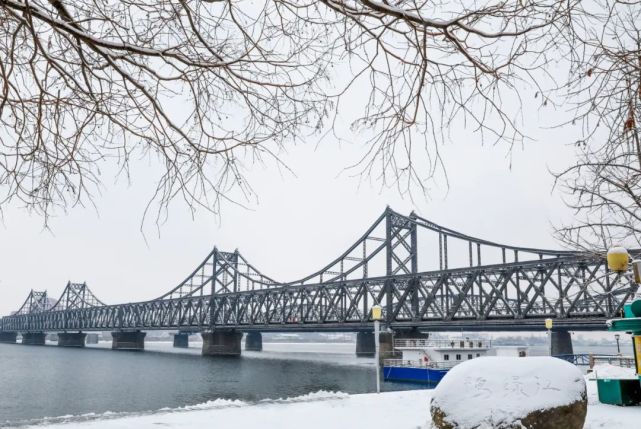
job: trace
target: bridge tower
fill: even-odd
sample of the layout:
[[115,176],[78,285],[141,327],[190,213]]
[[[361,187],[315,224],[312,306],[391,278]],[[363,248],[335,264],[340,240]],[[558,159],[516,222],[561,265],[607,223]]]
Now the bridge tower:
[[[209,306],[210,310],[209,319],[209,330],[201,333],[203,341],[202,356],[240,356],[241,352],[241,347],[242,333],[232,329],[219,329],[215,328],[216,315],[216,304],[215,295],[223,293],[236,293],[240,291],[240,287],[238,274],[239,262],[239,252],[237,250],[232,253],[228,252],[222,252],[215,248],[213,255],[211,290],[210,301]],[[239,309],[236,303],[230,312],[237,313]]]
[[[417,226],[415,222],[416,216],[414,212],[410,214],[409,219],[395,213],[389,206],[386,211],[386,275],[388,278],[385,285],[385,303],[380,303],[386,308],[385,315],[386,323],[388,328],[396,316],[394,313],[394,281],[392,277],[399,274],[409,274],[413,275],[418,273]],[[412,304],[418,311],[418,294],[417,279],[413,279],[410,283],[410,293]]]
[[[384,288],[383,300],[380,304],[385,308],[385,328],[379,336],[381,356],[386,356],[393,352],[393,333],[390,328],[397,315],[394,304],[394,292],[396,288],[394,282],[394,275],[414,275],[418,273],[418,242],[416,216],[413,211],[409,217],[400,216],[389,207],[385,211],[385,236],[386,278]],[[361,357],[370,357],[375,355],[375,343],[374,334],[370,331],[357,333],[356,354]],[[414,278],[408,283],[410,299],[414,315],[419,313],[419,298],[418,279]]]

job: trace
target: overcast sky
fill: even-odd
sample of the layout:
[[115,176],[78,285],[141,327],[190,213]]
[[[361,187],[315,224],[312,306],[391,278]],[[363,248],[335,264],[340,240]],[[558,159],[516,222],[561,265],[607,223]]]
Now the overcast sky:
[[[401,197],[396,189],[382,189],[377,181],[362,183],[343,169],[362,154],[363,144],[356,133],[352,137],[353,144],[339,144],[331,140],[290,146],[283,158],[295,174],[280,171],[271,164],[255,166],[250,175],[258,200],[247,209],[226,204],[219,217],[205,211],[198,212],[194,217],[180,203],[172,206],[168,221],[157,230],[148,222],[144,236],[140,229],[144,209],[160,170],[150,160],[134,164],[133,184],[129,185],[123,180],[115,181],[106,174],[104,190],[96,199],[97,208],[76,208],[51,220],[51,230],[43,230],[43,220],[15,206],[6,208],[0,234],[0,312],[6,314],[17,309],[31,289],[48,290],[49,295],[57,298],[68,280],[86,283],[106,304],[152,299],[175,287],[206,255],[215,245],[224,250],[239,249],[253,264],[272,277],[284,280],[293,279],[318,269],[335,257],[364,232],[388,204],[398,211],[408,213],[412,210],[433,221],[468,234],[508,244],[553,248],[559,247],[552,236],[554,225],[571,217],[561,200],[562,194],[552,192],[552,178],[548,170],[557,170],[572,162],[574,151],[569,144],[575,137],[570,130],[561,131],[529,128],[535,141],[511,150],[504,145],[481,145],[472,133],[453,133],[453,142],[442,148],[449,180],[449,187],[442,179],[430,184],[429,196],[414,190],[414,201]],[[545,122],[543,115],[554,116],[556,112],[532,110],[526,114],[536,116],[535,123]]]

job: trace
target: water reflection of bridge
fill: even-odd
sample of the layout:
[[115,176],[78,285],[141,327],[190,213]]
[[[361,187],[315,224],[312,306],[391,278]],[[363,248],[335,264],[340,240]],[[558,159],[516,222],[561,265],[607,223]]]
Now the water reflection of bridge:
[[[620,273],[608,272],[603,256],[579,252],[516,247],[472,237],[435,224],[412,213],[407,217],[388,208],[347,251],[317,272],[296,281],[276,281],[259,271],[238,252],[225,252],[214,249],[190,276],[166,294],[146,302],[106,305],[96,298],[86,284],[69,283],[58,301],[52,305],[46,293],[32,291],[18,312],[0,319],[0,340],[14,343],[18,333],[22,333],[24,343],[42,344],[46,332],[58,332],[61,345],[82,346],[86,331],[113,331],[114,348],[143,348],[145,330],[172,329],[187,332],[203,332],[205,354],[239,354],[242,332],[251,333],[246,343],[249,348],[260,349],[260,331],[358,331],[362,349],[368,350],[372,342],[370,308],[376,303],[383,305],[386,327],[397,332],[415,329],[431,331],[488,330],[541,330],[545,318],[555,318],[556,335],[563,344],[568,340],[567,330],[585,330],[604,329],[606,320],[619,315],[625,302],[635,293],[637,286]],[[188,336],[184,333],[177,336],[177,345],[185,345]]]

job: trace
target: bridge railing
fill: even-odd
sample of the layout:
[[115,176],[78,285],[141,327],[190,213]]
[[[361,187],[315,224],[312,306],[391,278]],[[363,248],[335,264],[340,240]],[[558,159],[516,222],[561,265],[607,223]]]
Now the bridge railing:
[[491,341],[482,339],[467,338],[461,339],[404,339],[394,339],[394,348],[444,348],[469,349],[483,348],[487,348],[491,347]]
[[432,361],[426,362],[418,360],[389,359],[383,360],[383,365],[387,367],[415,368],[436,369],[450,369],[462,361]]

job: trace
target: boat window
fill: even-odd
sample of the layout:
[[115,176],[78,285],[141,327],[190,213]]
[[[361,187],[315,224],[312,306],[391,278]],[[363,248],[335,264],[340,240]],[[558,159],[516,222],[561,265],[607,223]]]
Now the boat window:
[[456,355],[456,360],[461,360],[461,355],[459,354]]
[[477,352],[476,357],[480,357],[480,353],[478,353]]
[[483,347],[483,344],[480,340],[478,343],[478,347],[481,348]]
[[473,359],[473,355],[472,354],[468,354],[468,360]]
[[444,356],[444,360],[447,361],[449,361],[449,354],[445,354]]
[[474,343],[470,341],[469,343],[469,347],[472,348],[474,347]]
[[460,341],[460,347],[463,348],[465,347],[465,343],[464,341]]

